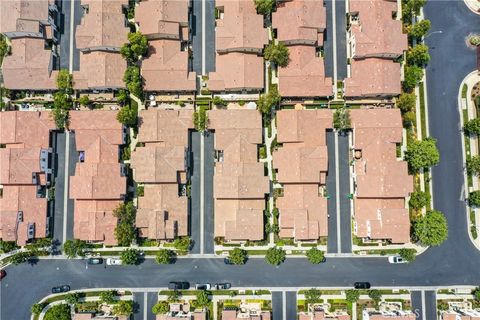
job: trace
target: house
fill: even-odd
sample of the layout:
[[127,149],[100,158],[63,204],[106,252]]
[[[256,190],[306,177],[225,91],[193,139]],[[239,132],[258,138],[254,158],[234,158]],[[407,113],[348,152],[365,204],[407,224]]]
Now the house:
[[325,311],[321,310],[313,310],[315,311],[305,312],[299,313],[299,317],[298,320],[349,320],[351,319],[349,315],[347,314],[334,314],[326,313]]
[[351,110],[350,114],[353,128],[354,187],[355,191],[354,206],[354,234],[360,238],[376,240],[389,240],[393,243],[408,243],[410,239],[410,218],[406,199],[413,190],[413,177],[408,174],[408,164],[397,156],[397,145],[401,144],[403,129],[401,116],[399,109],[377,109]]
[[270,186],[268,177],[264,173],[264,165],[258,161],[258,147],[262,142],[262,125],[260,113],[256,110],[210,110],[209,115],[209,127],[215,131],[215,147],[214,192],[215,236],[230,241],[260,240],[264,238],[263,212],[265,208],[265,194],[269,193]]
[[221,320],[238,320],[240,319],[245,320],[271,320],[271,312],[269,311],[262,310],[262,302],[254,302],[242,302],[238,308],[239,309],[226,309],[221,311]]
[[50,229],[48,217],[47,193],[52,192],[46,189],[52,185],[53,152],[50,146],[50,133],[56,127],[47,112],[27,112],[13,111],[0,113],[0,229],[0,238],[4,241],[13,241],[22,246],[34,239],[48,236]]
[[285,238],[292,238],[298,241],[316,240],[328,235],[327,200],[325,194],[326,177],[328,170],[328,155],[326,141],[326,132],[333,128],[333,115],[331,110],[282,110],[277,113],[277,142],[283,145],[277,150],[273,152],[273,167],[277,172],[276,176],[278,181],[283,187],[283,195],[277,198],[276,204],[279,211],[280,237]]
[[207,320],[207,311],[200,309],[193,309],[189,302],[182,303],[169,303],[169,312],[166,314],[156,314],[156,320]]
[[190,2],[186,0],[151,0],[149,1],[141,1],[135,11],[135,19],[139,26],[140,30],[149,40],[149,49],[147,57],[142,62],[142,66],[141,70],[144,81],[144,88],[146,91],[165,92],[194,92],[196,89],[196,73],[190,71],[188,46],[189,44],[189,31],[188,16],[190,8]]
[[99,242],[109,245],[117,245],[113,232],[117,224],[117,219],[112,212],[124,201],[126,193],[126,181],[125,168],[119,163],[120,157],[120,146],[126,143],[123,126],[116,119],[117,111],[70,111],[70,129],[74,135],[77,154],[77,162],[74,175],[70,177],[69,198],[74,200],[74,238],[91,242]]
[[210,91],[217,92],[258,92],[263,90],[264,86],[264,63],[261,55],[264,47],[268,42],[268,36],[263,24],[263,17],[256,13],[254,2],[247,0],[221,0],[216,2],[216,8],[218,11],[218,17],[216,20],[216,71],[209,73],[208,87]]
[[10,53],[3,59],[2,68],[3,81],[6,88],[14,90],[37,90],[42,91],[56,89],[55,81],[57,72],[53,71],[57,55],[53,45],[57,43],[57,36],[56,17],[59,10],[53,1],[43,0],[36,1],[18,0],[0,1],[0,32],[7,38],[11,48]]
[[136,216],[136,224],[141,237],[158,240],[172,240],[178,237],[188,235],[188,200],[186,190],[186,186],[189,179],[188,157],[189,143],[189,130],[193,128],[193,110],[189,109],[174,110],[158,109],[149,109],[140,111],[140,125],[138,139],[139,143],[144,145],[136,148],[131,157],[131,164],[136,182],[144,185],[144,195],[138,198],[138,208]]
[[83,14],[80,25],[76,26],[75,35],[75,42],[76,46],[80,51],[80,70],[73,73],[73,85],[76,90],[108,90],[124,88],[123,78],[127,65],[120,53],[121,46],[127,42],[128,29],[124,11],[128,6],[128,0],[82,0],[81,5],[83,9]]
[[277,9],[272,15],[272,23],[273,29],[277,36],[278,41],[284,43],[289,49],[289,61],[288,66],[279,68],[278,72],[279,82],[279,92],[281,96],[289,98],[296,97],[309,98],[330,96],[333,94],[332,79],[325,76],[325,70],[324,63],[321,53],[326,25],[326,10],[322,1],[289,0],[278,2]]

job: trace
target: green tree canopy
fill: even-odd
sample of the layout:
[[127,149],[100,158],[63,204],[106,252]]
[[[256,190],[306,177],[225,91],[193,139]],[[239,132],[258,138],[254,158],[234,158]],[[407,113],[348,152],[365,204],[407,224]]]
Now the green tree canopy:
[[79,297],[80,299],[79,293],[75,292],[70,293],[66,294],[65,299],[64,299],[67,304],[72,305],[73,305],[79,302]]
[[28,259],[32,257],[32,253],[30,252],[18,252],[8,257],[8,261],[15,265],[17,265],[28,261]]
[[117,94],[116,97],[119,104],[123,106],[124,105],[126,105],[129,101],[129,96],[127,91],[122,89],[120,89]]
[[66,240],[63,246],[64,254],[69,258],[73,258],[77,256],[83,257],[85,255],[84,251],[89,248],[92,247],[86,242],[78,239],[74,239],[74,240],[70,239]]
[[478,288],[475,288],[472,292],[473,295],[475,300],[478,301],[480,301],[480,287],[476,287]]
[[466,134],[475,135],[480,135],[480,118],[475,118],[465,122],[463,129]]
[[409,36],[417,38],[421,38],[421,37],[425,36],[430,29],[431,28],[431,24],[430,20],[426,19],[424,19],[411,26],[408,28],[408,32]]
[[321,291],[317,289],[313,288],[306,290],[304,294],[305,295],[305,299],[307,304],[311,304],[320,303],[321,301],[320,299],[321,295]]
[[196,304],[200,307],[205,307],[208,305],[210,301],[209,296],[211,293],[207,291],[203,290],[201,290],[196,293]]
[[240,248],[233,248],[235,249],[229,251],[229,256],[228,258],[230,262],[236,265],[241,265],[245,264],[248,258],[248,254],[247,251]]
[[311,249],[307,251],[306,255],[308,260],[313,264],[318,264],[324,261],[325,257],[324,256],[324,252],[315,247],[312,247]]
[[123,264],[132,265],[134,265],[138,263],[139,259],[139,250],[129,248],[131,249],[126,249],[123,251],[122,252],[120,256],[121,259]]
[[37,304],[32,305],[31,310],[31,312],[35,315],[39,315],[41,313],[45,306],[43,303],[35,303]]
[[274,44],[272,41],[264,50],[264,56],[265,60],[267,60],[281,67],[286,67],[288,64],[290,59],[289,58],[289,51],[287,47],[282,43]]
[[416,97],[414,93],[402,93],[399,97],[397,101],[397,107],[404,113],[411,111],[415,109],[416,101]]
[[400,248],[399,254],[403,259],[409,262],[411,262],[415,260],[416,256],[416,251],[415,249],[403,248],[401,250]]
[[424,44],[417,44],[416,46],[412,47],[409,48],[406,55],[407,63],[407,64],[411,65],[422,66],[426,64],[430,60],[430,56],[428,52],[428,48],[429,47]]
[[155,260],[158,264],[170,264],[174,262],[176,255],[174,251],[173,250],[165,249],[161,249],[157,254]]
[[120,52],[123,58],[127,60],[129,63],[134,64],[141,57],[146,55],[148,51],[148,40],[145,35],[140,32],[134,32],[128,34],[128,43],[126,43],[121,47]]
[[134,206],[132,201],[128,201],[130,202],[120,204],[113,212],[113,215],[118,218],[118,223],[114,231],[115,236],[120,246],[129,246],[136,237],[136,229],[134,225],[135,223],[136,210]]
[[78,101],[82,106],[87,106],[91,104],[91,101],[87,95],[84,95],[80,97]]
[[480,156],[474,156],[466,159],[466,165],[467,173],[469,174],[476,175],[476,176],[480,175]]
[[113,290],[107,290],[109,291],[104,291],[100,292],[100,300],[102,303],[111,304],[115,303],[117,294],[117,292]]
[[126,86],[130,93],[139,98],[143,96],[142,82],[142,78],[140,72],[140,70],[138,66],[128,66],[124,74],[123,80],[126,85]]
[[410,92],[419,84],[422,79],[423,75],[423,70],[421,67],[417,66],[406,66],[405,69],[404,76],[403,87],[405,91]]
[[372,289],[368,291],[368,295],[370,299],[371,299],[376,303],[380,302],[382,295],[380,291],[375,289]]
[[174,242],[174,246],[177,250],[186,252],[190,250],[190,247],[192,243],[191,239],[187,236],[183,236],[185,237],[180,237],[175,239]]
[[227,101],[226,101],[220,97],[219,96],[215,96],[212,100],[212,102],[215,106],[219,107],[223,107],[227,106]]
[[430,203],[431,199],[431,197],[430,193],[424,191],[418,190],[417,190],[411,194],[410,197],[409,203],[410,207],[417,210],[422,208],[426,206]]
[[275,247],[273,247],[268,249],[265,257],[265,261],[269,264],[277,266],[284,262],[286,258],[286,252],[281,248]]
[[277,86],[276,87],[275,85],[270,88],[269,92],[265,96],[265,94],[261,95],[257,103],[257,109],[263,114],[270,114],[271,110],[277,105],[278,105],[281,99],[280,95],[279,94]]
[[418,16],[420,12],[420,9],[425,5],[426,1],[427,0],[402,0],[402,18],[405,24],[411,24],[413,15],[417,15]]
[[133,312],[133,301],[129,300],[121,300],[116,304],[114,305],[113,310],[112,310],[115,315],[131,315]]
[[271,13],[273,10],[275,6],[276,2],[275,0],[254,0],[255,6],[258,14],[267,15]]
[[414,232],[414,238],[418,240],[421,243],[427,246],[438,246],[446,240],[448,236],[448,228],[447,221],[444,215],[440,211],[432,210],[427,212],[425,216],[421,217],[415,221],[413,226]]
[[174,291],[168,291],[167,296],[167,301],[171,303],[178,302],[182,296],[180,291],[176,290],[172,290]]
[[477,190],[469,193],[468,201],[470,206],[475,207],[480,207],[480,191]]
[[51,116],[52,117],[54,121],[57,128],[61,130],[65,129],[69,124],[69,115],[68,110],[63,109],[56,107],[52,110],[50,117]]
[[208,127],[208,123],[209,123],[207,110],[205,106],[199,106],[197,110],[194,112],[193,117],[194,126],[197,131],[201,132],[205,131]]
[[117,114],[117,120],[124,125],[130,127],[134,127],[137,123],[137,111],[136,109],[131,107],[132,106],[123,106]]
[[407,150],[405,154],[405,159],[408,163],[409,167],[412,172],[418,172],[422,168],[427,168],[434,165],[438,164],[440,160],[440,155],[438,150],[436,146],[436,140],[432,138],[426,138],[422,140],[415,140],[408,144]]
[[69,94],[73,93],[73,77],[69,72],[67,69],[60,69],[58,73],[56,81],[57,83],[57,88],[64,93]]
[[333,115],[333,122],[334,128],[340,131],[344,131],[349,129],[351,128],[351,124],[350,113],[348,109],[342,108],[338,108],[340,109],[336,109]]
[[69,110],[73,107],[73,103],[71,97],[66,93],[62,91],[57,91],[54,95],[53,107],[56,109]]
[[358,301],[358,300],[360,296],[360,291],[350,289],[345,291],[346,296],[346,300],[353,303]]
[[170,310],[168,302],[164,301],[160,301],[152,307],[152,313],[157,314],[165,314],[169,312]]
[[65,304],[58,304],[60,305],[51,306],[53,307],[49,308],[45,314],[44,320],[71,320],[71,310],[69,305]]
[[8,45],[6,41],[6,37],[5,36],[0,34],[0,66],[2,62],[4,57],[6,56],[9,51],[9,49]]

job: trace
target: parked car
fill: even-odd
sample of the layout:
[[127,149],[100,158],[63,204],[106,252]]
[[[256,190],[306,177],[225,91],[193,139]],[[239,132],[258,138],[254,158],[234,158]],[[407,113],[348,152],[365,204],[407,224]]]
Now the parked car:
[[215,284],[215,289],[220,290],[227,290],[231,288],[231,284],[229,283],[217,283],[219,284]]
[[198,283],[195,285],[195,289],[198,290],[209,290],[211,289],[211,285],[208,283]]
[[51,291],[52,291],[53,294],[60,293],[62,293],[70,291],[70,286],[68,285],[63,285],[61,286],[53,287]]
[[92,265],[96,265],[103,264],[103,258],[90,258],[87,260],[88,264]]
[[232,261],[231,262],[229,258],[224,258],[224,263],[228,265],[233,265],[234,263]]
[[4,278],[6,275],[6,271],[4,270],[0,270],[0,280]]
[[392,256],[388,257],[388,262],[394,264],[400,264],[407,263],[408,261],[399,256]]
[[106,264],[109,265],[122,265],[122,263],[121,259],[109,258],[106,259]]
[[190,284],[188,282],[180,281],[171,281],[173,282],[169,282],[168,288],[171,290],[186,290],[190,288]]
[[354,284],[354,288],[357,289],[369,289],[371,286],[369,282],[355,282]]

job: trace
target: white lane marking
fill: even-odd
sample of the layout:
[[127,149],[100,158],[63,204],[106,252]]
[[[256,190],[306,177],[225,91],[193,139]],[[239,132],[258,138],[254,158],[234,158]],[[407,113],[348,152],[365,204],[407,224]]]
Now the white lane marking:
[[73,53],[74,47],[73,49],[74,27],[74,8],[75,0],[71,0],[70,3],[70,28],[69,55],[69,72],[73,74]]
[[205,166],[204,159],[204,135],[202,132],[201,136],[200,145],[201,150],[200,151],[200,254],[204,254],[204,164]]
[[425,299],[425,292],[423,289],[421,292],[422,308],[422,319],[427,320],[426,315],[426,309],[425,304],[426,306]]
[[67,215],[68,205],[67,207],[68,201],[68,194],[69,186],[68,182],[69,178],[69,174],[68,170],[69,164],[69,137],[70,133],[67,129],[65,132],[65,153],[64,184],[64,191],[63,222],[63,240],[62,238],[63,244],[67,239],[67,221],[68,213]]
[[144,315],[143,319],[146,320],[147,320],[148,311],[147,308],[148,308],[147,301],[147,292],[144,292]]
[[202,0],[202,75],[205,75],[206,73],[206,61],[205,56],[206,48],[206,36],[205,38],[206,30],[206,24],[205,20],[206,10],[206,0]]
[[282,305],[283,311],[282,309],[283,313],[283,319],[286,320],[287,320],[286,313],[286,291],[282,291],[282,298],[283,302]]

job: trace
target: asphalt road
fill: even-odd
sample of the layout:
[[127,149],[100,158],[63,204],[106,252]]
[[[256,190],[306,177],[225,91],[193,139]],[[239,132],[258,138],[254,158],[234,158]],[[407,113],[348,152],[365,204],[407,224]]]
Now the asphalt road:
[[436,320],[437,318],[437,311],[436,292],[434,291],[426,291],[425,294],[425,302],[426,320]]
[[192,132],[190,137],[191,141],[191,153],[192,157],[191,161],[192,165],[191,188],[190,209],[189,216],[190,216],[189,223],[189,230],[190,236],[193,242],[193,247],[191,251],[193,253],[200,253],[200,236],[201,238],[200,229],[200,133],[196,132]]
[[145,296],[144,292],[136,292],[133,294],[134,308],[134,320],[144,320],[144,318],[146,311],[144,307],[145,297]]
[[276,292],[272,292],[272,316],[273,320],[283,320],[283,293],[280,291],[274,291]]
[[295,291],[289,291],[287,292],[286,293],[286,301],[283,303],[286,303],[286,317],[284,317],[288,320],[292,319],[292,320],[297,318],[297,292]]
[[349,156],[350,150],[348,138],[348,135],[339,134],[338,141],[339,171],[339,192],[340,218],[340,228],[339,232],[341,233],[341,253],[352,253],[352,246],[351,207],[352,200],[349,199],[350,189],[350,183],[351,179],[350,174],[350,163]]
[[214,133],[210,133],[205,136],[204,147],[204,154],[205,158],[204,169],[204,240],[204,254],[214,254],[214,210],[213,187],[214,165]]
[[[325,0],[325,4],[327,17],[327,26],[324,35],[324,51],[325,75],[334,78],[333,61],[333,55],[336,54],[337,58],[337,74],[338,80],[343,80],[347,75],[346,27],[346,4],[345,0]],[[333,11],[332,4],[335,1],[335,7],[336,29],[333,28]],[[336,53],[333,49],[333,33],[336,33]]]
[[411,294],[411,308],[412,312],[416,315],[416,319],[421,320],[426,320],[428,319],[424,319],[423,314],[422,295],[422,291],[412,291]]
[[198,75],[202,75],[202,60],[205,59],[205,70],[206,74],[215,71],[215,0],[205,0],[205,58],[202,54],[202,0],[193,0],[192,3],[192,31],[191,29],[192,39],[193,59],[192,63],[193,69]]
[[332,131],[327,131],[326,136],[327,143],[328,161],[328,169],[326,181],[326,185],[328,197],[327,204],[327,211],[329,216],[328,221],[328,228],[327,251],[329,253],[338,253],[337,240],[337,220],[336,205],[337,207],[336,198],[336,187],[335,166],[336,168],[335,159],[335,133]]

